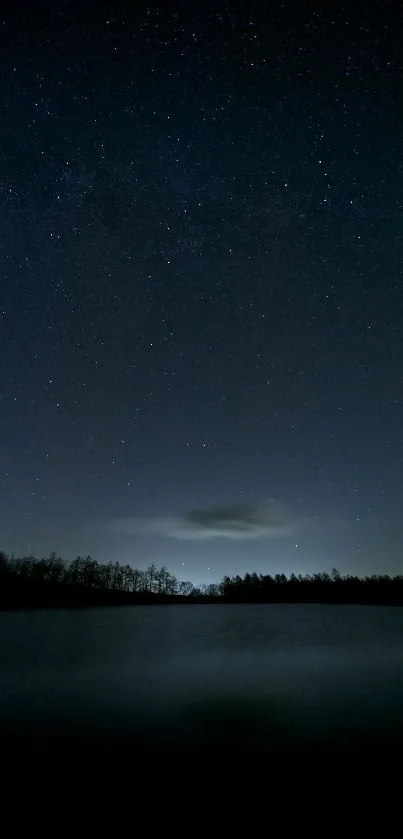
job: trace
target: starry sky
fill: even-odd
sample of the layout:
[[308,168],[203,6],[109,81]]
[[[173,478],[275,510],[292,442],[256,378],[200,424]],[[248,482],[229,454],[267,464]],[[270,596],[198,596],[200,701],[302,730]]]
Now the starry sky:
[[57,550],[68,560],[80,552],[144,567],[151,561],[197,583],[247,571],[307,573],[336,566],[344,573],[401,572],[403,356],[403,154],[402,149],[403,17],[398,3],[302,2],[105,3],[61,1],[6,4],[0,16],[2,87],[0,102],[0,539],[3,550],[39,554]]

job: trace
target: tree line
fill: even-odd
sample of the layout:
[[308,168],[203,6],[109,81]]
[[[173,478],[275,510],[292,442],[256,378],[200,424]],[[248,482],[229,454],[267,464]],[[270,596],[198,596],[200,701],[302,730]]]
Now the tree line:
[[189,581],[180,581],[164,567],[158,568],[153,564],[142,570],[117,562],[101,563],[89,556],[78,556],[68,563],[55,553],[43,558],[9,556],[0,550],[0,608],[63,605],[106,605],[111,604],[184,602],[271,603],[357,603],[403,605],[403,576],[376,575],[361,577],[348,575],[342,576],[336,568],[330,573],[322,572],[311,575],[277,574],[273,576],[254,573],[231,577],[225,576],[220,583],[196,587]]
[[348,575],[342,576],[335,567],[331,572],[319,572],[312,575],[291,574],[288,578],[285,574],[265,575],[255,573],[232,577],[225,576],[220,586],[221,595],[226,602],[305,603],[346,603],[403,605],[403,575],[392,576],[375,574],[363,577]]
[[48,557],[37,558],[31,555],[22,557],[9,556],[0,551],[0,583],[2,592],[9,596],[20,593],[38,595],[48,592],[69,599],[80,598],[85,592],[87,600],[95,602],[97,599],[127,602],[130,596],[158,596],[162,597],[185,596],[193,590],[193,585],[186,581],[180,581],[164,567],[158,568],[152,563],[144,570],[135,569],[130,565],[117,562],[101,563],[89,556],[78,556],[70,562],[66,562],[53,551]]

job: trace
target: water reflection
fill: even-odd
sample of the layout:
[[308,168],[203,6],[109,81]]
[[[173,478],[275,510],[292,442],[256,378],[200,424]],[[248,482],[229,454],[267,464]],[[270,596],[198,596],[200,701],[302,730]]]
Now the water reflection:
[[0,615],[1,664],[0,732],[3,748],[26,755],[50,748],[90,753],[116,745],[149,750],[250,750],[283,755],[344,748],[366,749],[400,747],[403,737],[403,610],[373,607],[267,606],[207,606],[109,609],[77,612],[38,612]]

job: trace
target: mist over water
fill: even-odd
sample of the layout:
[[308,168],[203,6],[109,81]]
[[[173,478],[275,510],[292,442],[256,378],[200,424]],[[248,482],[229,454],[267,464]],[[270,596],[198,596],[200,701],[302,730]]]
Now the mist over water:
[[52,749],[90,755],[117,745],[129,754],[133,746],[145,751],[161,750],[166,753],[199,750],[241,753],[244,749],[266,754],[306,756],[315,750],[356,749],[358,755],[379,748],[400,748],[403,737],[403,608],[303,605],[174,605],[69,611],[63,610],[0,614],[0,745],[12,754],[33,757]]

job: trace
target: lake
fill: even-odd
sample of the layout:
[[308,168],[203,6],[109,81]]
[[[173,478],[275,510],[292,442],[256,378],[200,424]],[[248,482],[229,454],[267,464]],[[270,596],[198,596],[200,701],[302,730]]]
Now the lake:
[[305,605],[213,605],[183,605],[0,613],[0,748],[15,758],[70,753],[93,757],[116,748],[130,756],[133,747],[143,753],[240,755],[246,752],[289,758],[353,753],[359,757],[393,749],[399,752],[403,743],[403,608]]

